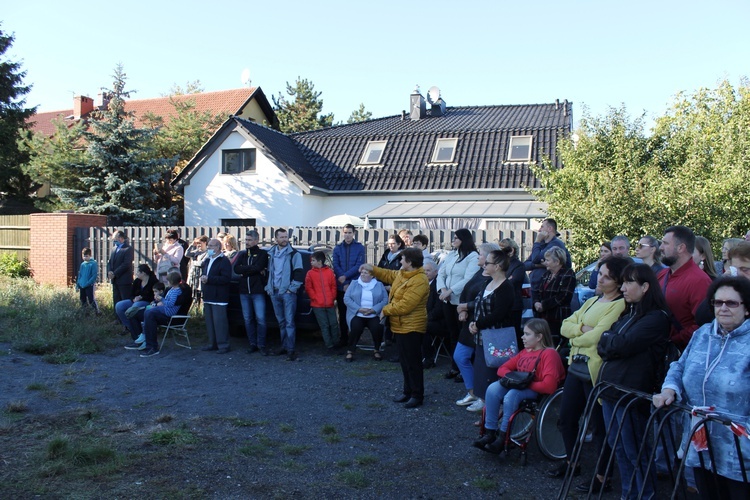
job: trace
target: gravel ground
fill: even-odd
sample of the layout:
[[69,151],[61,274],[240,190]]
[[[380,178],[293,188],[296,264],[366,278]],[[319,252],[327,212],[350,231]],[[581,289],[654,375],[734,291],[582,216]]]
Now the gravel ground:
[[[472,424],[477,416],[454,404],[464,394],[463,385],[442,378],[449,365],[442,357],[437,367],[425,371],[426,398],[424,406],[410,411],[390,401],[402,388],[399,364],[373,361],[370,352],[360,351],[354,363],[346,363],[342,356],[325,356],[321,340],[305,335],[298,342],[299,361],[289,362],[282,358],[246,354],[246,340],[232,338],[232,352],[224,355],[181,348],[168,343],[159,356],[145,359],[118,346],[97,355],[87,355],[74,365],[52,366],[35,356],[11,350],[9,344],[0,344],[0,401],[3,411],[0,421],[0,498],[46,497],[173,498],[437,498],[555,498],[561,482],[546,477],[544,472],[552,464],[539,453],[534,441],[529,445],[528,466],[518,464],[519,450],[513,450],[505,462],[469,446],[478,431]],[[73,438],[95,436],[114,447],[122,459],[117,468],[94,477],[44,473],[44,444],[61,432]],[[153,433],[178,429],[185,440],[169,445],[154,444]],[[19,401],[26,411],[11,413],[8,408]],[[191,339],[200,347],[201,337]]]

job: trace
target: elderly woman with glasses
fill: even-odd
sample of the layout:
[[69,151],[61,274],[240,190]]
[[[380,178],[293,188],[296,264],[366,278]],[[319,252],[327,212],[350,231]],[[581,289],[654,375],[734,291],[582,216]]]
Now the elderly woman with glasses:
[[[687,406],[711,406],[714,412],[746,428],[750,428],[750,379],[747,375],[750,371],[750,314],[750,281],[743,277],[723,277],[711,283],[707,295],[717,317],[714,321],[699,328],[694,334],[678,361],[671,364],[660,393],[652,397],[656,408],[671,405],[675,400]],[[697,452],[694,446],[687,446],[686,465],[693,468],[697,486],[702,498],[731,499],[750,498],[750,484],[743,481],[743,470],[750,470],[750,448],[744,436],[736,440],[730,427],[714,422],[706,422],[706,430],[711,450]],[[744,464],[740,462],[735,443],[740,447]],[[715,466],[716,475],[711,474]]]

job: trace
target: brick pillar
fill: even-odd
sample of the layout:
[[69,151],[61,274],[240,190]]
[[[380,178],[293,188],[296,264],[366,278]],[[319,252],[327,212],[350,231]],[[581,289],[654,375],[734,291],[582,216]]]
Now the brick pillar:
[[102,215],[71,213],[40,213],[30,215],[30,251],[29,260],[35,281],[42,284],[49,284],[57,286],[68,286],[72,284],[78,270],[74,268],[74,229],[81,227],[106,227],[107,217]]

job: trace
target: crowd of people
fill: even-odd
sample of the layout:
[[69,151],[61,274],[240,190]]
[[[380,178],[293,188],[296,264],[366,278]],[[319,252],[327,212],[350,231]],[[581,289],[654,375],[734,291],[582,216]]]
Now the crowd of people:
[[[654,498],[656,476],[671,470],[669,462],[684,454],[687,466],[685,481],[705,498],[750,498],[750,489],[741,476],[750,461],[736,453],[732,431],[719,424],[707,424],[713,448],[712,458],[684,441],[669,451],[654,440],[649,445],[657,447],[655,468],[644,469],[639,451],[650,413],[675,401],[691,406],[709,407],[747,429],[750,424],[750,349],[750,242],[736,237],[722,241],[721,260],[715,260],[708,240],[679,225],[668,227],[660,238],[641,235],[632,256],[629,239],[621,234],[599,245],[600,258],[588,284],[595,294],[581,305],[574,302],[576,279],[568,252],[553,219],[543,220],[528,258],[522,262],[516,241],[476,242],[468,229],[455,230],[450,252],[438,263],[430,256],[428,237],[405,230],[391,235],[380,261],[367,263],[364,246],[356,240],[353,225],[343,227],[343,240],[333,248],[331,268],[323,251],[311,254],[311,269],[305,274],[301,254],[290,244],[288,231],[277,228],[271,249],[260,249],[258,231],[247,230],[243,251],[231,235],[196,238],[189,247],[175,231],[167,231],[163,246],[154,250],[155,270],[141,264],[132,280],[133,250],[122,230],[113,235],[114,248],[107,266],[117,317],[133,338],[126,348],[141,350],[144,357],[158,355],[155,331],[192,298],[202,301],[208,336],[204,351],[230,352],[227,315],[230,281],[237,280],[249,353],[285,355],[287,360],[297,360],[295,317],[298,290],[304,283],[328,353],[344,355],[346,362],[356,361],[362,335],[366,328],[372,337],[373,360],[382,361],[386,346],[395,345],[393,360],[401,364],[404,387],[393,401],[411,409],[424,404],[424,369],[434,366],[434,346],[443,340],[451,356],[451,365],[444,377],[464,384],[465,395],[454,403],[483,415],[476,423],[487,431],[471,444],[485,452],[500,453],[507,444],[508,419],[523,399],[536,398],[563,388],[558,426],[568,458],[548,471],[550,478],[581,474],[581,465],[573,460],[573,449],[585,429],[579,429],[580,418],[599,382],[654,395],[650,406],[639,402],[627,415],[621,402],[624,389],[597,390],[589,421],[594,444],[614,454],[621,481],[622,498]],[[501,328],[514,332],[507,346],[491,346],[505,354],[500,368],[487,362],[485,336]],[[613,489],[607,464],[599,463],[592,472],[596,477],[575,487],[582,493]],[[272,354],[267,345],[266,296],[270,298],[280,331],[281,348]],[[97,307],[87,286],[91,280],[90,251],[85,250],[80,282],[82,303]],[[533,319],[522,325],[522,284],[530,283]],[[682,436],[691,425],[676,418],[669,425]],[[669,367],[663,366],[666,352],[682,352]],[[521,384],[514,381],[519,372],[528,376]],[[749,451],[743,439],[737,446]]]

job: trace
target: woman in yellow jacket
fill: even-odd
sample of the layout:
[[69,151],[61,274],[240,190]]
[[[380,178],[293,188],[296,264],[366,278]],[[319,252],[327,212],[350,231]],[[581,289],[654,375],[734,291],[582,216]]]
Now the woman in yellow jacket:
[[[579,431],[579,420],[584,411],[588,397],[596,382],[602,361],[597,352],[597,347],[600,337],[619,317],[626,307],[620,289],[622,285],[622,270],[633,261],[620,257],[608,257],[601,262],[596,291],[602,295],[593,297],[585,302],[580,309],[562,322],[561,335],[570,340],[571,349],[568,361],[568,374],[565,381],[558,424],[565,444],[567,457],[569,462]],[[592,414],[593,429],[598,453],[599,447],[606,444],[604,440],[604,425],[600,405],[596,404]],[[593,493],[597,493],[603,488],[607,491],[612,488],[604,477],[606,463],[598,465],[597,475],[598,481],[594,483]],[[551,477],[563,477],[568,464],[563,463],[547,472]],[[576,491],[588,492],[589,480],[578,486]],[[581,466],[575,465],[574,474],[578,475]]]
[[429,281],[423,269],[423,256],[421,251],[413,248],[407,248],[400,253],[401,267],[398,271],[383,269],[364,263],[359,270],[366,270],[385,285],[391,285],[388,304],[382,309],[381,319],[387,318],[396,341],[403,375],[403,394],[395,398],[393,402],[404,403],[406,408],[414,408],[422,405],[424,397],[424,389],[421,346],[427,326],[427,313],[426,306],[429,293]]

